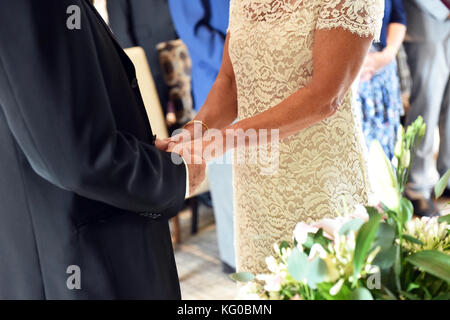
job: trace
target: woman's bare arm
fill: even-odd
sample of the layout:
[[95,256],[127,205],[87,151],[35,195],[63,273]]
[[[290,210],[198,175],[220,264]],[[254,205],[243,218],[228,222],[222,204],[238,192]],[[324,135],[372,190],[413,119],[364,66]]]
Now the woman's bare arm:
[[[330,30],[316,30],[315,35],[315,42],[313,50],[314,70],[312,80],[306,87],[300,89],[279,104],[253,117],[238,122],[226,128],[234,130],[240,129],[244,130],[253,129],[278,129],[280,139],[286,138],[331,116],[336,112],[347,92],[358,75],[372,41],[373,37],[362,38],[343,29],[339,28]],[[224,129],[223,134],[227,135]]]
[[203,106],[195,118],[195,120],[203,121],[209,128],[222,129],[231,124],[237,118],[237,93],[235,77],[228,50],[229,36],[228,33],[225,43],[222,64],[217,78]]

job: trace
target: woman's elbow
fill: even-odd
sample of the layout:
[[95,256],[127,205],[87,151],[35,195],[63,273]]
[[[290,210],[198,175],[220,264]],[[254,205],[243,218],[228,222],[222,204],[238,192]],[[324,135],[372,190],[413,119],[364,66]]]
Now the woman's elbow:
[[342,99],[338,96],[337,96],[333,99],[332,99],[326,103],[321,107],[320,114],[324,119],[328,118],[332,116],[338,111],[341,106],[342,102]]
[[318,90],[316,94],[314,94],[314,101],[316,101],[316,105],[315,109],[318,117],[320,121],[328,118],[334,115],[340,108],[342,104],[343,98],[346,95],[340,92],[331,93],[331,91],[326,89]]

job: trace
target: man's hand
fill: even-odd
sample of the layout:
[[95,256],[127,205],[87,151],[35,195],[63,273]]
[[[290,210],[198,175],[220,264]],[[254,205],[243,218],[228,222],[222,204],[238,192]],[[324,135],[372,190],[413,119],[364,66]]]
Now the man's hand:
[[[205,178],[206,164],[204,160],[200,156],[192,155],[187,158],[183,158],[187,166],[189,175],[189,196],[192,196],[204,180]],[[155,141],[155,145],[160,151],[167,152],[177,152],[182,156],[182,152],[178,152],[174,149],[175,143],[169,138],[165,139],[158,139]]]
[[155,143],[155,147],[161,151],[168,152],[169,145],[171,140],[169,139],[171,138],[168,138],[164,139],[156,139]]
[[194,162],[191,163],[187,161],[189,159],[185,159],[188,168],[189,176],[189,196],[192,196],[205,179],[206,173],[205,175],[206,169],[206,163],[202,158],[195,155],[191,157],[194,158]]

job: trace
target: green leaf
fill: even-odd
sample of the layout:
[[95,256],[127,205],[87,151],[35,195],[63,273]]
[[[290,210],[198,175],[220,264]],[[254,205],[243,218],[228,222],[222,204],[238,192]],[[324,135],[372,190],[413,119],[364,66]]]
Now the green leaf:
[[396,246],[392,246],[389,250],[380,251],[375,258],[372,264],[377,266],[381,269],[386,270],[392,267],[395,261],[396,255]]
[[296,248],[294,248],[289,258],[288,259],[288,269],[289,273],[295,280],[299,282],[303,282],[307,279],[308,271],[308,259],[307,255]]
[[289,243],[290,242],[284,241],[282,241],[279,247],[280,251],[280,255],[282,253],[282,249],[284,248],[286,249],[291,247]]
[[413,265],[432,275],[433,275],[449,283],[450,283],[450,256],[444,253],[434,250],[427,250],[418,252],[408,257],[406,260]]
[[414,244],[423,245],[423,242],[416,238],[406,234],[404,234],[403,237],[403,239],[409,242]]
[[327,238],[323,235],[323,229],[319,229],[319,231],[315,234],[313,238],[314,244],[320,244],[324,249],[328,251],[328,244],[331,243],[331,240]]
[[358,231],[363,224],[364,224],[364,220],[362,219],[353,219],[344,224],[339,231],[339,234],[342,235],[346,235],[351,231]]
[[315,289],[317,284],[322,282],[324,279],[327,273],[327,268],[326,264],[323,260],[318,257],[313,260],[313,261],[309,262],[307,276],[307,280],[308,284],[311,288]]
[[381,222],[378,228],[373,246],[373,248],[375,248],[379,246],[381,247],[381,252],[389,250],[393,245],[394,240],[396,235],[395,230],[392,226],[384,222]]
[[373,297],[369,290],[361,287],[354,290],[350,295],[350,299],[353,300],[373,300]]
[[377,214],[379,215],[374,215],[362,226],[357,235],[356,240],[353,265],[355,280],[357,279],[360,273],[362,267],[371,247],[374,240],[380,223],[381,215]]
[[442,177],[436,185],[434,190],[436,199],[442,196],[443,193],[449,182],[450,178],[450,170],[448,170],[446,174]]
[[408,286],[406,291],[409,292],[420,287],[421,286],[415,283],[410,283]]
[[448,215],[442,216],[438,218],[438,222],[440,223],[444,223],[444,222],[448,224],[450,224],[450,214]]
[[400,201],[399,211],[399,215],[400,221],[402,224],[403,225],[407,223],[412,217],[413,216],[414,208],[411,201],[408,199],[404,197],[402,197]]
[[375,208],[370,206],[366,206],[366,210],[369,215],[369,218],[373,216],[374,215],[380,214],[379,213],[379,211]]
[[343,285],[340,291],[335,295],[334,296],[329,293],[330,289],[334,286],[334,283],[328,283],[330,282],[325,283],[324,282],[317,284],[317,291],[318,289],[320,295],[326,300],[348,300],[351,293],[352,292],[346,284],[343,284]]
[[256,277],[252,274],[248,272],[242,272],[238,273],[234,273],[229,275],[229,277],[233,280],[237,282],[250,282],[254,280],[255,278]]
[[303,244],[303,248],[306,249],[311,249],[314,244],[314,234],[312,233],[308,233],[306,242]]
[[420,300],[420,299],[417,295],[404,291],[400,291],[401,294],[408,300]]
[[390,225],[382,221],[379,226],[376,235],[372,248],[381,247],[380,252],[376,256],[373,262],[373,264],[379,267],[384,270],[389,269],[394,264],[395,258],[395,246],[394,241],[396,233],[394,228]]
[[445,293],[434,298],[432,299],[435,300],[450,300],[450,292],[446,293]]

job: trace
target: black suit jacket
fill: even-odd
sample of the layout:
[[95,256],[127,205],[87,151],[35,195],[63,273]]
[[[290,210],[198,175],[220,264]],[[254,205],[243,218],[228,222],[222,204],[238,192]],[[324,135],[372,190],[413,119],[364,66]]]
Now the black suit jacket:
[[165,111],[168,104],[169,93],[159,61],[159,56],[156,47],[159,43],[177,39],[176,33],[172,22],[167,0],[111,0],[107,2],[110,26],[123,48],[137,46],[141,46],[145,50],[150,66],[162,107]]
[[[186,172],[184,165],[174,165],[170,155],[156,149],[136,80],[134,68],[88,0],[0,0],[0,178],[0,298],[13,299],[179,299],[180,291],[167,220],[175,215],[184,201]],[[66,8],[76,4],[81,10],[81,30],[68,30]],[[81,269],[81,290],[67,287],[67,268],[74,265]]]

